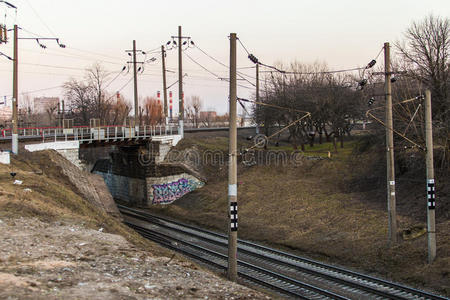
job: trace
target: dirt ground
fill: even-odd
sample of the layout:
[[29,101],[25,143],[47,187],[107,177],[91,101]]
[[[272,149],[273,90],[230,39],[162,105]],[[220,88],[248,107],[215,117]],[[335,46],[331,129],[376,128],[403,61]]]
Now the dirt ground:
[[[203,299],[270,299],[267,295],[228,281],[149,241],[144,239],[121,223],[119,218],[108,215],[94,204],[89,202],[52,159],[56,152],[28,153],[22,152],[18,159],[13,159],[10,166],[0,164],[0,299]],[[9,173],[16,173],[14,179]],[[17,179],[21,184],[13,184]]]
[[[450,297],[450,191],[445,178],[437,177],[438,208],[436,222],[437,230],[437,259],[431,264],[427,263],[426,213],[425,179],[423,174],[403,174],[397,178],[398,243],[392,246],[388,244],[386,199],[385,190],[386,186],[384,154],[353,155],[356,140],[345,142],[345,148],[335,153],[331,145],[317,145],[313,148],[307,147],[304,157],[298,164],[289,163],[282,165],[266,161],[261,164],[246,166],[238,165],[239,237],[281,248],[305,256],[437,293]],[[208,180],[206,186],[185,196],[171,205],[151,207],[152,212],[226,233],[227,223],[227,165],[209,164],[200,166]],[[178,145],[178,149],[188,148],[194,145],[201,151],[227,150],[227,132],[219,134],[191,134]],[[268,150],[280,150],[293,151],[288,143],[280,143],[277,148],[270,145]],[[242,133],[238,143],[240,148],[252,143],[245,138],[248,133]],[[331,159],[323,158],[328,151],[332,152]]]
[[34,218],[0,218],[0,298],[5,299],[170,299],[178,298],[203,299],[269,299],[264,295],[237,284],[223,280],[212,274],[201,270],[194,264],[169,257],[152,255],[150,248],[146,251],[135,247],[119,235],[102,232],[102,228],[95,230],[86,228],[80,224],[61,221],[46,223]]

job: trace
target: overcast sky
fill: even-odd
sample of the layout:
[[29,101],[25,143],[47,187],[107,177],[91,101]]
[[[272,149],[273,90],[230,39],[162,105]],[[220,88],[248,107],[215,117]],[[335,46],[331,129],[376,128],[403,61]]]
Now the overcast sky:
[[[380,50],[384,42],[396,42],[413,20],[420,20],[430,13],[448,18],[450,14],[450,0],[370,1],[303,1],[299,0],[259,1],[240,0],[214,1],[193,0],[187,1],[150,1],[82,0],[76,1],[54,0],[7,0],[18,8],[17,13],[0,2],[0,23],[6,23],[9,28],[16,22],[22,29],[18,37],[59,37],[68,48],[62,49],[53,41],[44,42],[48,49],[41,49],[35,40],[19,40],[19,93],[29,92],[30,97],[49,96],[64,96],[61,88],[55,88],[71,78],[82,80],[86,69],[99,60],[107,71],[116,72],[110,76],[111,81],[127,62],[128,57],[124,50],[132,48],[132,40],[136,39],[138,49],[148,51],[159,47],[169,41],[171,36],[177,34],[178,25],[183,26],[183,35],[190,36],[196,45],[226,65],[229,61],[229,32],[235,32],[248,50],[266,64],[281,62],[287,64],[296,60],[303,63],[326,62],[331,70],[366,65]],[[190,48],[185,52],[213,73],[207,72],[184,56],[183,66],[186,74],[184,88],[186,97],[197,95],[204,101],[204,109],[214,109],[221,113],[227,111],[228,83],[215,77],[228,77],[228,70],[206,56],[196,48]],[[147,54],[147,59],[154,56],[158,60],[145,65],[144,73],[139,76],[139,96],[156,96],[157,90],[162,90],[161,61],[159,53]],[[12,95],[12,63],[0,55],[0,97]],[[109,85],[108,92],[114,93],[130,80],[132,74],[125,72]],[[238,46],[238,67],[252,67],[243,48]],[[167,69],[177,71],[177,51],[168,51]],[[244,87],[238,88],[238,97],[249,97],[254,90],[248,82],[239,81]],[[12,42],[0,45],[0,51],[12,57]],[[132,80],[121,92],[127,99],[132,100]],[[177,73],[168,73],[168,85],[177,80]],[[174,108],[178,98],[177,85],[170,89],[174,92]],[[254,76],[254,69],[242,69],[241,71]]]

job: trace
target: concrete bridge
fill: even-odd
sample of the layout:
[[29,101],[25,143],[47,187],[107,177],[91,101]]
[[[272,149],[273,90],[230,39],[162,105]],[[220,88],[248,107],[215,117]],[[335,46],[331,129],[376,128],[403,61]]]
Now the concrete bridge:
[[[177,131],[177,127],[160,125],[155,126],[147,125],[134,127],[114,126],[100,126],[96,127],[82,126],[77,126],[72,128],[50,127],[19,128],[18,135],[20,142],[25,143],[25,149],[31,152],[54,149],[81,169],[83,166],[80,155],[80,148],[94,148],[109,145],[129,146],[153,144],[153,148],[165,146],[166,152],[180,141],[182,137]],[[0,140],[11,140],[10,130],[3,130]],[[88,167],[94,162],[87,160],[84,167],[89,171],[92,169]],[[161,155],[165,155],[164,151],[161,151]]]
[[[156,204],[169,204],[189,192],[201,187],[205,184],[205,179],[193,168],[182,161],[167,161],[166,157],[172,147],[176,146],[183,136],[178,132],[178,126],[170,125],[146,125],[138,127],[110,126],[100,126],[96,127],[80,126],[71,128],[51,127],[19,128],[19,138],[20,144],[25,144],[24,148],[29,151],[55,150],[80,169],[101,175],[114,198],[130,205],[143,206],[148,206]],[[11,131],[7,129],[1,131],[0,142],[7,143],[11,141]],[[185,132],[200,131],[225,131],[229,128],[210,128],[186,129]],[[242,129],[247,129],[255,127],[243,127]]]
[[[65,141],[79,141],[80,143],[105,142],[130,140],[147,139],[158,136],[169,136],[178,135],[178,127],[170,124],[168,125],[146,125],[133,127],[118,125],[96,126],[97,127],[85,126],[74,126],[70,128],[58,127],[32,127],[18,128],[18,139],[23,142],[34,141],[50,142]],[[2,129],[0,133],[0,141],[10,141],[12,137],[11,129]]]
[[[134,127],[114,126],[100,126],[96,127],[80,126],[71,128],[51,127],[20,128],[18,136],[20,144],[25,144],[24,148],[30,152],[46,150],[55,150],[79,168],[83,170],[101,175],[114,198],[132,205],[147,206],[154,204],[167,204],[204,185],[201,176],[187,166],[182,164],[163,162],[171,149],[182,139],[182,135],[178,133],[178,127],[170,125],[146,125]],[[11,130],[3,130],[0,137],[0,141],[8,142],[12,139]]]

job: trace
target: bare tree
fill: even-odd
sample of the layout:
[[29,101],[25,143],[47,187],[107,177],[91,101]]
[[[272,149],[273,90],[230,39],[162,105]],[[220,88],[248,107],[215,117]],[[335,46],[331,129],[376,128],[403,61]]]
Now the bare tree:
[[82,81],[78,81],[72,78],[70,81],[64,83],[63,87],[65,91],[65,96],[69,101],[72,110],[77,121],[82,124],[88,124],[91,115],[92,87]]
[[98,63],[94,63],[91,68],[87,69],[86,79],[91,89],[94,98],[92,102],[92,112],[96,118],[98,118],[103,122],[104,122],[109,110],[110,104],[110,100],[107,96],[104,87],[105,82],[108,76],[108,74],[102,65]]
[[163,114],[161,103],[155,98],[153,97],[146,97],[145,100],[144,108],[146,120],[145,121],[146,124],[156,125],[161,123]]
[[33,101],[28,93],[24,93],[23,92],[21,101],[20,103],[23,109],[24,108],[26,110],[27,114],[31,114],[33,111]]
[[202,101],[200,97],[196,95],[194,95],[187,99],[185,110],[186,118],[191,120],[194,127],[197,128],[199,127],[200,113],[200,112],[202,108]]
[[45,109],[46,112],[48,116],[49,124],[51,126],[56,124],[53,124],[54,115],[57,109],[58,105],[58,104],[54,105],[48,105]]
[[[326,73],[328,69],[325,63],[317,63],[306,65],[295,62],[289,67],[296,73],[288,76],[281,73],[271,73],[266,82],[265,89],[259,100],[271,106],[256,106],[254,112],[257,123],[264,123],[265,134],[269,136],[269,127],[281,128],[290,124],[296,124],[289,127],[289,140],[296,149],[299,143],[303,151],[306,143],[314,145],[315,136],[319,133],[319,142],[322,143],[322,135],[325,135],[329,142],[333,136],[333,141],[336,149],[336,138],[340,139],[343,148],[344,134],[349,135],[356,120],[362,117],[363,113],[361,95],[348,84],[349,78],[343,75]],[[300,111],[307,111],[311,113],[311,117],[295,123],[306,113]]]
[[[413,22],[404,34],[404,41],[395,44],[403,61],[403,66],[411,80],[409,85],[419,87],[423,86],[430,89],[432,94],[432,103],[434,126],[435,143],[440,145],[437,155],[437,160],[440,164],[441,169],[447,169],[450,164],[450,97],[450,19],[430,15],[418,22]],[[423,120],[416,125],[416,122],[410,124],[409,117],[415,113],[416,107],[411,107],[407,112],[408,118],[405,118],[406,130],[412,127],[416,135],[421,136],[423,131],[423,127],[419,131],[416,126],[423,126]]]
[[96,63],[90,68],[86,70],[85,80],[84,81],[73,79],[63,84],[65,96],[69,102],[77,120],[83,124],[87,124],[90,118],[99,118],[102,124],[110,120],[109,116],[112,105],[112,97],[108,97],[107,93],[105,90],[105,84],[108,74],[100,64]]
[[109,119],[112,125],[125,125],[126,123],[126,119],[129,114],[131,110],[131,106],[124,98],[119,96],[116,100],[116,102],[111,104],[111,108],[109,111]]
[[430,88],[433,96],[433,117],[445,122],[449,120],[450,110],[450,101],[449,97],[450,79],[450,19],[430,15],[419,22],[413,22],[404,34],[404,41],[395,44],[401,56],[405,61],[407,70],[410,75]]

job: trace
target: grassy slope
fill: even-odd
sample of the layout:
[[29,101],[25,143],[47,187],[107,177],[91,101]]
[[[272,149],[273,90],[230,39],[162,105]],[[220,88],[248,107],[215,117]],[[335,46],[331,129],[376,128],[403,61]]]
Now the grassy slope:
[[[106,214],[84,199],[78,191],[62,173],[59,167],[55,165],[48,159],[49,155],[58,155],[54,153],[48,152],[27,153],[23,149],[19,159],[12,158],[11,166],[0,164],[0,218],[36,217],[45,222],[50,222],[58,220],[85,224],[88,228],[97,229],[104,228],[105,232],[114,233],[122,235],[135,245],[145,248],[152,248],[155,254],[168,255],[167,251],[144,239],[117,220]],[[14,185],[10,175],[12,171],[18,173],[14,178],[23,181],[23,185]],[[24,190],[31,189],[31,191]]]
[[[387,245],[387,213],[385,207],[385,179],[381,178],[371,187],[362,189],[349,187],[357,172],[370,174],[370,170],[378,162],[371,162],[369,157],[360,157],[355,159],[352,155],[352,143],[347,143],[345,149],[341,149],[331,160],[307,161],[301,166],[261,166],[245,167],[240,165],[238,170],[240,237],[296,251],[300,254],[380,275],[386,278],[438,291],[450,295],[450,221],[443,216],[437,218],[438,259],[431,265],[426,265],[426,235],[410,240],[401,240],[394,248]],[[152,207],[153,211],[219,230],[224,232],[227,227],[227,166],[203,166],[209,178],[208,184],[204,188],[187,195],[173,204],[166,206]],[[412,206],[424,200],[409,201],[417,190],[400,186],[399,207],[399,230],[406,229],[418,224],[424,224],[423,216],[416,214],[410,214]],[[188,147],[195,144],[201,149],[227,149],[227,138],[223,136],[190,136],[179,147]],[[313,150],[328,151],[332,145],[326,144]],[[316,154],[306,147],[307,156]],[[244,146],[247,142],[241,138],[239,144]],[[420,193],[423,187],[418,186]],[[282,145],[279,149],[288,146]]]

